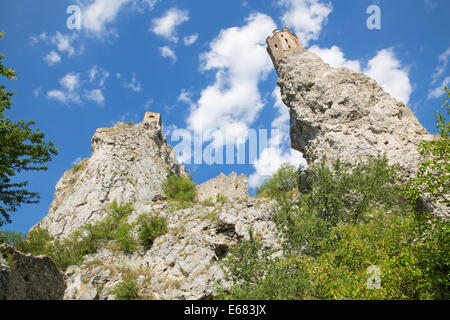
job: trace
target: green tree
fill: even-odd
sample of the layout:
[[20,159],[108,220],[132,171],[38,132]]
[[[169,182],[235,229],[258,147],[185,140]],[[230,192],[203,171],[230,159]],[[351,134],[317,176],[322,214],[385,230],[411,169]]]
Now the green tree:
[[410,179],[410,183],[405,189],[405,193],[411,200],[416,201],[421,196],[428,197],[439,203],[450,205],[450,124],[448,120],[450,113],[449,99],[450,95],[450,89],[446,88],[444,90],[447,94],[446,102],[442,105],[448,118],[445,118],[443,113],[439,111],[436,112],[436,124],[439,134],[438,138],[432,141],[424,141],[420,144],[418,149],[421,154],[423,159],[419,164],[419,168],[417,176]]
[[[6,85],[0,85],[0,226],[6,223],[11,223],[10,217],[10,213],[16,211],[22,204],[37,203],[39,199],[39,193],[27,191],[28,181],[18,182],[11,181],[21,171],[40,171],[49,169],[43,164],[52,160],[52,155],[57,155],[57,149],[52,142],[46,142],[44,139],[44,134],[37,129],[33,129],[34,121],[30,121],[26,122],[22,120],[15,122],[10,120],[10,118],[4,114],[5,111],[11,109],[14,93],[6,91]],[[0,75],[10,80],[16,80],[17,73],[13,70],[4,66],[1,61],[5,57],[0,54]],[[0,39],[4,34],[0,32]]]

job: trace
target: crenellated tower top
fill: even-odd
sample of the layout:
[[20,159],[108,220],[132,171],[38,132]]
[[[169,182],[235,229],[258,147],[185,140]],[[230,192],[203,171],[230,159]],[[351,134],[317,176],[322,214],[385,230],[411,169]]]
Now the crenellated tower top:
[[276,29],[273,31],[273,35],[268,37],[266,41],[267,45],[267,50],[271,58],[275,68],[278,73],[278,66],[280,61],[293,53],[303,49],[303,48],[297,36],[288,29],[285,26],[282,30]]

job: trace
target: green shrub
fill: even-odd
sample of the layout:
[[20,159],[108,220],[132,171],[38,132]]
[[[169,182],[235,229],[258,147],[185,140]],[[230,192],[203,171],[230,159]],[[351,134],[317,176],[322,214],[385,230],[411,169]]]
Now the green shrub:
[[24,239],[23,235],[20,233],[18,233],[10,231],[4,231],[0,230],[0,244],[3,243],[5,243],[15,247],[21,244]]
[[196,194],[195,184],[190,177],[183,176],[179,175],[171,175],[164,181],[163,185],[163,189],[168,199],[176,201],[183,205],[189,204],[193,202],[195,198]]
[[299,175],[303,168],[298,169],[293,166],[289,164],[283,164],[272,177],[268,179],[263,183],[261,187],[257,188],[256,193],[259,196],[264,196],[276,199],[285,194],[298,188]]
[[204,206],[207,207],[214,207],[215,205],[215,203],[212,198],[208,198],[204,200],[200,203]]
[[[449,223],[434,217],[430,216],[425,225],[415,219],[414,215],[404,217],[379,211],[370,221],[358,225],[346,224],[335,227],[320,244],[320,256],[308,264],[311,277],[316,279],[314,295],[319,299],[450,299],[450,280],[447,275],[450,270],[450,263],[448,255],[450,248],[450,234]],[[380,267],[381,285],[378,290],[369,289],[367,285],[368,274],[367,270],[372,264]],[[426,234],[418,230],[426,225]]]
[[131,235],[132,227],[128,222],[128,217],[134,210],[133,205],[129,203],[125,204],[120,204],[115,200],[104,209],[110,215],[102,221],[88,224],[82,227],[72,235],[71,240],[65,244],[72,246],[77,246],[76,250],[82,256],[96,252],[101,242],[106,242],[114,239],[116,243],[115,249],[129,253],[133,251],[138,245]]
[[41,255],[47,255],[51,257],[59,269],[64,270],[71,265],[78,265],[82,263],[84,256],[97,252],[100,245],[113,240],[114,242],[112,248],[116,250],[131,253],[137,248],[138,243],[132,236],[133,225],[128,223],[128,218],[134,209],[132,204],[120,204],[115,200],[107,206],[105,210],[108,214],[106,218],[98,222],[89,223],[81,227],[66,239],[57,241],[50,236],[47,230],[43,229],[35,229],[27,234],[25,240],[21,241],[21,235],[9,232],[0,232],[0,242],[7,242],[14,246],[20,251],[26,253],[30,253],[36,256]]
[[131,233],[133,226],[128,223],[128,216],[134,210],[132,204],[120,204],[115,200],[104,209],[110,215],[101,221],[87,224],[81,227],[66,239],[57,241],[50,236],[47,230],[41,229],[37,229],[28,233],[25,240],[17,245],[17,248],[24,253],[31,253],[34,255],[47,255],[51,257],[59,269],[64,270],[71,265],[78,265],[82,263],[83,257],[96,252],[101,244],[114,240],[115,244],[112,248],[121,251],[129,253],[133,252],[137,246],[137,242],[133,238]]
[[139,298],[139,292],[138,288],[137,281],[136,279],[126,279],[120,283],[116,285],[116,286],[112,292],[115,296],[117,300],[135,300]]
[[389,166],[386,156],[380,157],[357,163],[353,168],[350,164],[337,161],[331,169],[325,166],[325,159],[321,166],[316,167],[309,171],[302,183],[306,186],[305,191],[311,194],[309,207],[318,210],[319,216],[333,226],[340,222],[359,223],[367,218],[366,213],[373,208],[380,209],[387,211],[392,210],[401,211],[408,207],[403,198],[399,196],[401,178],[398,165]]
[[127,223],[122,223],[116,229],[111,232],[111,238],[116,241],[115,247],[118,251],[122,251],[127,253],[131,253],[135,251],[138,245],[137,241],[132,237],[133,226]]
[[436,124],[439,134],[437,138],[431,141],[423,141],[419,146],[418,151],[422,154],[422,159],[418,167],[418,173],[415,177],[411,177],[408,184],[405,187],[404,194],[414,202],[420,197],[426,197],[433,200],[438,203],[445,204],[449,209],[450,205],[450,124],[449,120],[450,114],[450,107],[449,103],[450,93],[450,89],[445,88],[447,95],[446,101],[443,105],[447,118],[439,111],[436,112]]
[[105,211],[113,216],[119,220],[127,216],[133,212],[134,211],[133,204],[129,203],[123,204],[119,204],[116,199],[106,207]]
[[219,203],[226,203],[228,200],[228,198],[224,195],[220,193],[218,194],[217,194],[216,198],[216,202]]
[[86,161],[88,159],[83,160],[77,163],[72,165],[72,170],[75,172],[77,172],[81,170],[85,169],[86,165]]
[[27,233],[25,240],[17,245],[16,248],[20,251],[26,253],[30,253],[36,256],[41,255],[47,255],[52,256],[54,252],[53,243],[53,239],[50,235],[47,230],[39,228]]
[[156,238],[165,234],[168,232],[167,223],[166,219],[161,217],[154,217],[147,215],[140,215],[137,220],[138,230],[138,234],[141,244],[146,247],[150,247],[153,243]]

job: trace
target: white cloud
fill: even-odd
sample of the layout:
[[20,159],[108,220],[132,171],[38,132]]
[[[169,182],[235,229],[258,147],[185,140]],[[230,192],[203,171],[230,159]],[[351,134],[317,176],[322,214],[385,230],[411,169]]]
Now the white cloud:
[[341,48],[334,46],[330,48],[324,48],[314,45],[308,49],[315,53],[325,62],[336,68],[342,67],[346,67],[357,73],[362,72],[377,81],[382,88],[392,96],[408,105],[412,91],[412,86],[409,77],[409,72],[408,68],[402,66],[400,62],[397,58],[392,48],[385,49],[378,51],[376,56],[372,58],[364,69],[362,69],[361,62],[357,60],[347,60]]
[[160,47],[160,52],[161,56],[165,58],[170,58],[174,62],[178,61],[175,53],[170,47],[166,46],[162,47]]
[[[76,52],[73,43],[77,39],[78,35],[74,33],[70,35],[64,34],[58,31],[56,31],[55,35],[51,36],[44,32],[38,35],[31,35],[31,44],[35,45],[41,42],[43,42],[49,45],[53,45],[57,48],[58,52],[52,50],[48,55],[44,57],[44,61],[50,66],[56,64],[62,60],[60,53],[66,53],[69,57],[73,56]],[[80,48],[78,54],[83,50]]]
[[93,101],[99,104],[99,105],[103,105],[105,100],[105,99],[101,90],[99,89],[93,89],[95,90],[86,91],[85,93],[85,97],[89,100]]
[[61,85],[61,89],[47,91],[47,98],[61,102],[65,104],[73,103],[80,104],[84,101],[81,98],[96,102],[100,105],[104,105],[105,99],[104,95],[100,88],[83,88],[97,78],[96,75],[95,68],[91,68],[89,71],[89,80],[80,80],[80,74],[72,72],[67,74],[59,80],[59,84]]
[[280,89],[277,86],[272,93],[272,97],[274,100],[274,107],[278,112],[278,114],[272,123],[272,129],[279,129],[278,134],[272,135],[267,148],[262,151],[259,157],[255,162],[254,166],[255,172],[249,176],[249,185],[251,188],[255,188],[261,185],[266,179],[272,175],[284,164],[290,164],[296,167],[302,165],[306,165],[306,161],[303,157],[302,153],[290,148],[290,118],[288,106],[285,106],[281,99]]
[[58,30],[55,35],[50,39],[53,44],[57,46],[58,50],[61,52],[65,52],[70,56],[72,56],[75,52],[75,50],[72,44],[73,41],[76,37],[76,35],[70,36],[61,34]]
[[251,188],[254,188],[259,186],[268,178],[272,175],[284,164],[290,164],[298,168],[302,165],[306,165],[306,162],[303,157],[301,153],[293,149],[291,149],[284,153],[279,150],[281,149],[269,147],[264,150],[261,154],[258,160],[256,160],[254,165],[255,173],[251,174],[248,181]]
[[74,73],[70,73],[65,76],[59,81],[61,85],[62,86],[70,92],[74,91],[77,87],[78,88],[80,83],[79,74]]
[[140,13],[144,13],[147,10],[153,10],[155,6],[159,0],[134,0],[132,4],[132,8]]
[[450,47],[440,55],[438,59],[439,59],[439,63],[437,67],[436,68],[435,72],[432,76],[432,83],[435,84],[439,79],[447,70],[448,64],[448,60],[450,56]]
[[198,39],[198,35],[199,34],[195,33],[189,36],[185,36],[183,39],[185,45],[188,46],[189,46],[195,43]]
[[59,90],[52,90],[48,92],[47,93],[47,97],[50,99],[58,100],[59,101],[65,103],[67,102],[67,98],[65,93],[63,91]]
[[254,122],[263,106],[260,93],[258,87],[258,83],[263,80],[273,68],[265,47],[265,40],[275,27],[273,20],[265,14],[257,13],[249,16],[246,20],[247,24],[242,27],[234,27],[222,30],[218,36],[210,45],[210,51],[201,55],[201,69],[205,71],[216,70],[216,82],[202,90],[200,99],[191,108],[191,112],[187,121],[188,129],[196,132],[203,131],[208,139],[216,129],[224,133],[230,130],[238,137],[247,131],[249,125]]
[[170,8],[161,18],[157,18],[152,20],[152,26],[150,30],[154,33],[167,39],[173,42],[178,42],[178,38],[176,34],[176,27],[185,22],[189,20],[189,12],[186,10],[182,10],[175,8]]
[[37,35],[33,34],[31,37],[31,42],[33,45],[37,44],[42,41],[45,42],[49,41],[48,40],[48,37],[46,33],[47,32],[42,32],[41,34]]
[[110,74],[109,72],[102,68],[100,68],[96,65],[93,65],[88,71],[89,76],[89,80],[91,83],[97,81],[99,86],[102,87],[104,86],[106,80],[109,78]]
[[440,98],[443,94],[444,96],[444,87],[448,87],[448,86],[450,82],[450,75],[443,80],[443,81],[441,85],[433,89],[430,89],[428,94],[427,99],[435,99]]
[[395,54],[391,48],[378,51],[377,55],[369,61],[367,67],[362,71],[367,75],[375,79],[382,88],[392,96],[397,99],[408,105],[412,91],[412,86],[409,77],[409,70],[401,65],[400,61],[396,58]]
[[108,33],[112,31],[106,29],[106,25],[113,23],[116,19],[119,12],[124,5],[130,2],[130,0],[96,0],[87,6],[83,8],[82,13],[82,24],[83,29],[90,33],[99,35],[104,33]]
[[299,36],[300,41],[304,47],[308,46],[309,41],[318,39],[323,27],[327,22],[327,17],[332,11],[332,3],[326,3],[316,0],[278,0],[278,4],[286,10],[281,18],[283,25],[294,29],[295,33]]
[[57,52],[53,51],[51,51],[48,55],[44,57],[44,61],[50,66],[52,66],[56,64],[61,61],[61,58]]
[[438,5],[438,3],[432,0],[426,0],[424,1],[425,3],[425,7],[427,11],[428,14],[432,12]]
[[33,95],[36,97],[40,96],[40,95],[42,91],[42,87],[40,87],[33,90]]
[[177,100],[183,102],[187,104],[192,104],[192,92],[190,90],[186,89],[182,89],[180,94]]
[[144,105],[144,109],[149,110],[152,105],[153,105],[154,101],[154,100],[150,98],[150,99],[147,100]]
[[63,90],[52,90],[47,92],[47,98],[59,101],[65,104],[70,103],[70,102],[79,104],[81,103],[81,99],[77,91],[79,90],[80,84],[79,74],[75,73],[69,73],[59,80],[60,85],[61,85]]
[[135,92],[141,92],[143,89],[140,82],[136,80],[136,74],[133,73],[132,78],[129,82],[125,82],[123,83],[123,87],[130,89]]
[[47,92],[47,98],[50,99],[56,100],[65,104],[72,102],[77,104],[81,104],[81,100],[78,94],[70,92],[59,90],[52,90]]
[[72,163],[72,165],[76,165],[80,163],[83,159],[82,157],[77,157]]
[[284,144],[289,145],[290,143],[290,116],[288,107],[284,104],[281,98],[281,93],[279,87],[276,87],[272,93],[272,98],[275,100],[274,107],[278,112],[277,117],[273,120],[272,124],[272,128],[279,130],[279,135],[272,136],[269,142],[269,146],[278,146],[284,143]]
[[360,62],[357,60],[347,60],[344,56],[344,54],[340,48],[336,46],[332,46],[331,48],[321,48],[316,45],[309,47],[309,50],[317,54],[323,61],[327,63],[331,66],[337,68],[346,67],[355,72],[359,73],[361,69]]

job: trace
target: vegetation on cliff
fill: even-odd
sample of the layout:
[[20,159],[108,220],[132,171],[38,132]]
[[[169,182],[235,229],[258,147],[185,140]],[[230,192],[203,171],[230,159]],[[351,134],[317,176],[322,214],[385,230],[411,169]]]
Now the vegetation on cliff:
[[297,174],[295,168],[283,167],[266,185],[280,185],[274,181],[282,177],[292,181],[298,178],[300,189],[292,189],[290,193],[271,188],[271,193],[278,203],[274,220],[283,237],[283,257],[272,256],[272,252],[263,252],[257,235],[250,234],[250,240],[239,243],[224,261],[233,284],[230,291],[222,290],[219,299],[450,299],[450,260],[448,254],[450,250],[450,223],[427,212],[420,212],[400,194],[402,186],[397,174],[397,168],[388,165],[386,158],[379,157],[360,164],[351,171],[348,164],[338,163],[331,169],[324,165],[311,167]]
[[[324,159],[321,165],[314,165],[305,170],[286,165],[280,168],[259,190],[261,194],[277,200],[275,222],[283,237],[283,257],[273,256],[271,252],[263,252],[258,237],[250,233],[250,240],[240,242],[223,262],[233,283],[230,290],[221,290],[219,299],[450,299],[450,222],[418,206],[420,197],[449,206],[450,153],[449,134],[449,121],[438,111],[437,118],[438,137],[433,141],[420,143],[419,150],[423,158],[419,165],[419,173],[404,183],[397,166],[390,166],[386,157],[372,158],[355,166],[337,161],[330,169]],[[450,92],[446,87],[447,99],[444,105],[448,117]]]

